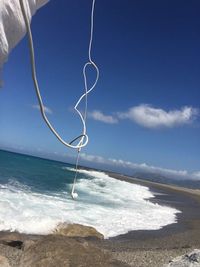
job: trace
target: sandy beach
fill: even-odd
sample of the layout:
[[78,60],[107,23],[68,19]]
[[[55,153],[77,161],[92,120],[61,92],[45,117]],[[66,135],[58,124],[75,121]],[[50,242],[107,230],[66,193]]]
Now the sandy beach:
[[[90,245],[98,248],[102,251],[107,251],[115,260],[119,260],[113,265],[103,265],[106,266],[121,266],[144,267],[161,267],[175,257],[190,252],[196,248],[200,248],[200,191],[191,189],[183,188],[171,185],[166,185],[132,178],[117,174],[109,173],[109,175],[117,179],[124,180],[131,183],[134,183],[149,187],[156,197],[150,201],[167,206],[174,207],[182,212],[177,214],[177,222],[167,226],[159,230],[150,230],[132,231],[126,234],[104,240],[90,238],[86,238],[85,241]],[[11,267],[19,266],[20,259],[23,255],[23,243],[39,241],[41,237],[37,236],[20,234],[14,234],[13,238],[9,236],[10,240],[18,241],[22,242],[20,246],[11,246],[6,243],[4,239],[8,239],[8,232],[0,232],[0,255],[6,256],[9,260],[9,263]],[[73,267],[79,266],[77,262]],[[94,265],[88,265],[88,267],[92,266]]]

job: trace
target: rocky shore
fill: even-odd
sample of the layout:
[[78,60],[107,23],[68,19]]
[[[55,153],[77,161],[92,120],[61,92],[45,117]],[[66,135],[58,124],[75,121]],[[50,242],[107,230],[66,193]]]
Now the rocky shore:
[[[151,267],[191,267],[200,266],[200,250],[194,250],[192,253],[192,247],[176,247],[168,249],[151,247],[151,249],[143,248],[128,248],[122,243],[119,250],[119,243],[116,247],[110,244],[109,248],[107,241],[103,240],[103,236],[93,228],[81,225],[59,225],[59,227],[50,235],[44,236],[20,234],[20,233],[1,232],[0,243],[0,266],[4,267],[85,267],[101,266],[108,267],[129,267],[127,266],[144,267],[148,266]],[[177,257],[177,255],[185,254],[182,256]]]
[[176,256],[186,255],[178,258],[178,260],[182,260],[194,259],[193,253],[194,249],[200,249],[200,195],[198,190],[193,190],[153,183],[116,175],[115,179],[121,179],[148,186],[155,193],[156,197],[152,201],[157,202],[161,205],[168,205],[176,208],[183,212],[178,215],[178,223],[169,225],[160,230],[148,231],[132,231],[127,234],[104,240],[103,235],[97,232],[94,228],[75,224],[71,225],[61,224],[50,234],[46,236],[19,234],[21,233],[0,232],[0,267],[87,267],[138,267],[189,266],[200,266],[198,252],[194,262],[190,262],[186,265],[177,262]]
[[103,239],[103,235],[96,231],[94,228],[76,224],[71,225],[63,224],[58,226],[52,234],[46,236],[28,235],[18,233],[2,232],[0,238],[0,266],[3,267],[74,267],[78,266],[87,267],[94,266],[99,267],[103,266],[107,267],[122,266],[126,267],[127,265],[113,258],[112,254],[108,251],[95,245],[99,240]]

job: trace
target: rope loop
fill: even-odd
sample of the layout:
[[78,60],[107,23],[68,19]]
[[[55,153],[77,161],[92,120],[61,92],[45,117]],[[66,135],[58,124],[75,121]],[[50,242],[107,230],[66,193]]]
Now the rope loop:
[[[31,64],[32,77],[40,109],[41,114],[45,122],[51,131],[61,143],[70,148],[76,149],[80,149],[84,147],[88,144],[89,139],[87,135],[86,134],[87,130],[86,125],[87,103],[87,94],[93,90],[96,85],[97,82],[99,77],[99,72],[98,68],[95,64],[91,59],[91,50],[93,35],[93,17],[95,0],[93,0],[91,16],[91,27],[90,38],[88,55],[89,59],[89,62],[84,65],[83,71],[85,87],[85,92],[78,100],[74,107],[80,118],[83,126],[82,134],[79,136],[83,135],[80,141],[77,145],[72,145],[73,142],[68,142],[64,141],[52,125],[49,120],[45,112],[43,101],[41,95],[39,86],[37,78],[36,70],[35,55],[32,34],[30,24],[27,13],[27,2],[22,0],[19,0],[22,12],[22,13],[25,23],[28,35],[29,47],[30,54]],[[87,84],[87,80],[85,70],[85,66],[89,65],[87,64],[92,64],[94,65],[97,72],[97,76],[95,82],[89,90],[88,91]],[[78,106],[84,97],[86,98],[84,117],[82,114],[78,109]],[[26,2],[26,6],[25,8],[25,4]]]
[[[87,145],[89,140],[87,133],[86,121],[87,117],[87,97],[89,93],[93,90],[97,83],[99,78],[99,70],[97,66],[92,59],[91,54],[93,38],[94,14],[95,0],[92,0],[91,18],[90,33],[90,37],[88,49],[88,62],[86,62],[83,68],[84,85],[85,89],[85,93],[81,95],[74,107],[75,110],[78,114],[82,123],[83,128],[82,130],[82,134],[75,138],[70,142],[64,141],[52,125],[49,120],[45,112],[45,109],[43,103],[37,78],[35,58],[35,54],[34,50],[33,39],[30,24],[27,13],[28,8],[27,7],[27,1],[19,0],[20,4],[28,35],[29,49],[30,54],[31,66],[32,77],[40,109],[41,115],[47,125],[51,131],[61,143],[70,148],[77,149],[76,172],[75,174],[73,186],[71,191],[71,195],[74,200],[78,195],[75,191],[74,193],[77,176],[79,157],[81,149]],[[86,70],[89,65],[93,66],[96,72],[96,78],[94,82],[90,88],[88,88],[87,74]],[[85,105],[84,114],[82,114],[78,108],[80,103],[83,98],[85,98]],[[78,140],[79,138],[80,140],[77,145],[73,145],[74,142]]]

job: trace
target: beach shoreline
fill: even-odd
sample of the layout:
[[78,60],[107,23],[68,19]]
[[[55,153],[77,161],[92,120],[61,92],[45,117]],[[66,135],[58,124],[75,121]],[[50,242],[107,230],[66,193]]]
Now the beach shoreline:
[[148,200],[154,203],[158,203],[159,205],[168,206],[176,209],[182,212],[176,214],[177,222],[172,224],[167,225],[158,230],[142,230],[130,231],[129,233],[111,238],[109,240],[125,239],[133,233],[140,232],[148,233],[151,232],[155,233],[159,232],[159,234],[166,231],[166,228],[168,233],[171,232],[179,232],[186,231],[192,228],[197,227],[199,231],[199,240],[200,238],[200,227],[194,226],[194,222],[200,221],[200,190],[191,189],[174,185],[163,184],[149,181],[113,173],[108,173],[108,175],[116,179],[118,179],[139,185],[148,187],[154,196],[155,197]]
[[[131,266],[152,267],[160,267],[168,262],[175,257],[187,253],[196,248],[200,249],[200,190],[185,188],[173,185],[162,184],[122,175],[114,173],[107,172],[108,175],[113,178],[148,187],[155,197],[149,201],[162,205],[171,207],[181,211],[181,213],[177,213],[177,222],[166,226],[158,230],[141,230],[131,231],[125,234],[114,237],[104,242],[105,249],[111,249],[115,255],[117,259],[121,260],[127,263]],[[141,258],[143,263],[139,263]]]
[[[125,234],[102,240],[86,238],[87,242],[92,243],[94,246],[109,252],[115,260],[119,261],[128,266],[137,267],[161,267],[169,262],[173,258],[189,252],[196,248],[200,248],[200,190],[189,189],[171,185],[167,185],[134,178],[114,173],[106,172],[110,177],[139,185],[148,187],[150,191],[154,194],[154,198],[149,199],[149,201],[165,206],[171,207],[181,211],[181,213],[177,213],[177,222],[166,226],[158,230],[139,230],[131,231]],[[40,240],[41,236],[34,235],[13,233],[13,238],[20,240],[23,242],[28,240],[35,241]],[[0,234],[0,241],[4,240],[9,236],[9,232],[2,231]],[[19,250],[12,250],[9,258],[14,258],[13,253],[17,253],[16,255],[20,258]],[[5,249],[5,243],[0,242],[0,256]]]

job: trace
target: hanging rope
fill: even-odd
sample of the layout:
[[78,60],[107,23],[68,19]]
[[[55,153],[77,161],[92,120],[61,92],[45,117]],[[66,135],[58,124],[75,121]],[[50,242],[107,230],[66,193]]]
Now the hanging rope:
[[[90,37],[88,51],[88,60],[85,64],[83,68],[83,73],[85,90],[85,94],[82,95],[74,107],[77,112],[81,115],[79,110],[77,108],[81,100],[85,97],[85,107],[84,116],[83,118],[86,126],[87,112],[87,95],[93,90],[97,83],[99,78],[99,70],[97,66],[92,59],[91,53],[93,40],[94,20],[94,16],[95,0],[93,0],[92,5],[91,15],[90,22],[91,23],[90,28]],[[72,198],[74,199],[78,197],[78,195],[79,194],[75,193],[75,187],[77,179],[78,171],[78,166],[81,149],[81,148],[82,147],[78,148],[76,161],[75,170],[75,174],[72,188],[71,193]],[[88,66],[92,66],[95,69],[96,73],[96,77],[95,81],[92,86],[88,89],[87,78],[87,76],[86,71]],[[84,137],[82,137],[79,144],[81,145],[84,140]]]
[[[91,92],[93,90],[97,83],[99,76],[99,72],[98,68],[91,58],[91,50],[93,38],[93,22],[94,10],[95,0],[93,0],[91,16],[91,29],[90,33],[89,52],[88,50],[89,57],[89,61],[84,65],[83,72],[85,89],[85,93],[80,97],[74,107],[80,118],[83,126],[83,129],[82,134],[75,138],[74,141],[78,139],[80,139],[79,143],[77,145],[73,145],[73,142],[68,142],[64,141],[54,128],[48,119],[46,114],[41,95],[36,73],[36,66],[35,61],[34,48],[32,34],[30,24],[27,13],[28,8],[27,6],[27,2],[26,0],[24,5],[24,0],[19,0],[28,35],[29,47],[30,53],[31,65],[32,77],[35,89],[39,104],[41,114],[45,122],[54,135],[56,136],[58,140],[66,146],[70,148],[79,149],[86,146],[89,140],[87,133],[87,130],[85,121],[87,110],[87,94]],[[87,82],[86,69],[88,65],[92,65],[96,71],[96,77],[95,81],[92,86],[88,89],[87,84]],[[78,110],[78,106],[84,97],[86,98],[85,110],[84,115]],[[26,9],[25,7],[26,4]]]
[[[46,115],[41,95],[36,73],[36,66],[35,61],[34,48],[32,34],[29,20],[27,14],[28,7],[27,6],[27,2],[25,1],[26,5],[26,9],[23,0],[19,0],[28,35],[29,47],[30,53],[31,65],[32,77],[35,89],[39,104],[41,114],[45,122],[49,128],[61,143],[70,148],[77,149],[76,170],[73,184],[71,192],[72,199],[77,198],[78,194],[74,192],[77,177],[78,167],[79,158],[81,149],[86,146],[89,140],[87,133],[86,121],[87,117],[87,95],[93,90],[97,83],[99,78],[99,70],[97,66],[93,60],[91,54],[93,39],[94,17],[95,0],[93,0],[92,5],[91,15],[90,36],[88,51],[88,60],[85,64],[83,68],[84,85],[85,89],[85,93],[81,95],[74,107],[75,110],[78,114],[81,120],[83,127],[82,134],[81,134],[75,138],[70,142],[65,142],[57,132],[48,119]],[[96,79],[89,89],[88,87],[86,70],[89,66],[94,68],[96,72]],[[85,107],[83,115],[78,108],[79,104],[85,97]],[[80,140],[77,145],[73,145],[74,142],[78,140],[79,138]]]

